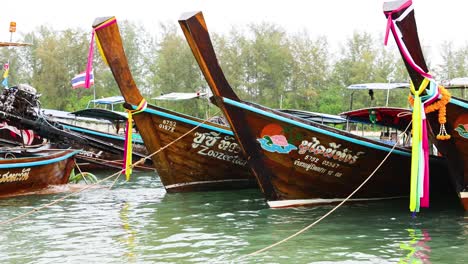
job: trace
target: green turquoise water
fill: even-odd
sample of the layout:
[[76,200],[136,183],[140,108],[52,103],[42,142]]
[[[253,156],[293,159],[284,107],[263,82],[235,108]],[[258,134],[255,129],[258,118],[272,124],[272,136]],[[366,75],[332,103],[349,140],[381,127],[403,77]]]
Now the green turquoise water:
[[[424,210],[413,219],[407,208],[407,201],[401,200],[345,205],[308,231],[268,251],[248,257],[247,255],[272,244],[300,230],[331,210],[334,206],[288,209],[269,209],[258,190],[172,194],[166,194],[158,178],[149,173],[135,173],[129,183],[121,179],[110,189],[102,188],[89,190],[75,195],[61,202],[10,223],[0,225],[0,263],[468,263],[468,218],[455,201],[436,201],[429,210]],[[4,221],[56,200],[65,194],[57,194],[24,196],[0,200],[0,221]]]

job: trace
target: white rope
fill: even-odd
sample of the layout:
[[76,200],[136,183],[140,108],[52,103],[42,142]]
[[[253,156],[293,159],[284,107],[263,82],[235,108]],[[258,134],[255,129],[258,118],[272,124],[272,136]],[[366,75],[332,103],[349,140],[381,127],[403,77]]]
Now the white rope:
[[[119,176],[124,172],[123,168],[121,170],[95,183],[96,184],[89,185],[83,188],[62,197],[47,204],[34,208],[27,212],[1,222],[0,221],[0,226],[13,222],[27,216],[58,203],[65,200],[65,199],[90,188],[99,184],[113,177],[117,177],[109,188],[109,189],[114,186]],[[202,122],[170,143],[144,158],[142,158],[136,162],[131,165],[133,167],[142,163],[148,158],[150,158],[181,139],[205,123],[210,119],[208,118]],[[80,168],[77,166],[78,170],[81,172]],[[218,111],[215,115],[219,112]]]
[[[240,257],[241,258],[250,257],[256,255],[265,251],[281,244],[301,234],[314,226],[327,217],[336,210],[340,207],[346,202],[357,192],[369,181],[380,167],[381,167],[391,154],[399,142],[397,141],[389,152],[379,165],[375,169],[363,182],[363,183],[356,188],[352,193],[341,202],[333,208],[327,213],[311,224],[302,229],[286,238],[282,240],[264,248],[244,256]],[[400,135],[406,132],[412,123],[410,122],[404,132],[403,131]]]

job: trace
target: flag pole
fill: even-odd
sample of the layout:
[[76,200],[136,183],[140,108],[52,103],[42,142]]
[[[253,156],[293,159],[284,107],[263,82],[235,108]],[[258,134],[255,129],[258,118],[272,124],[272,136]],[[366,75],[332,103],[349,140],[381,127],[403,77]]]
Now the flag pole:
[[[10,31],[10,43],[12,43],[13,35],[13,34],[16,30],[16,22],[12,22],[14,21],[10,22],[9,33]],[[10,51],[8,54],[7,64],[8,62],[8,66],[10,69],[10,53],[11,55]],[[11,50],[11,47],[9,47],[9,50]]]
[[93,86],[94,100],[93,99],[94,105],[93,107],[95,107],[96,101],[96,87],[94,84]]
[[[4,70],[3,77],[2,85],[6,88],[8,88],[8,81],[10,65],[10,55],[11,47],[12,46],[8,47],[8,56],[7,63],[3,66]],[[12,43],[13,35],[13,34],[16,30],[16,22],[12,22],[14,21],[10,22],[9,30],[10,34],[10,43]]]
[[16,31],[16,22],[10,22],[10,26],[9,30],[10,34],[10,42],[12,42],[13,33]]

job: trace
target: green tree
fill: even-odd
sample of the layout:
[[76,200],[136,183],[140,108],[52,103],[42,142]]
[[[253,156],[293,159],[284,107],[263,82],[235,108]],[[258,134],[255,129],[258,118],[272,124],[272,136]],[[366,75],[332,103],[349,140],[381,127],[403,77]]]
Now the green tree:
[[293,57],[292,56],[287,36],[284,30],[273,24],[262,23],[257,25],[250,24],[249,29],[253,36],[250,47],[247,77],[250,92],[254,100],[264,105],[279,108],[279,99],[288,85]]
[[328,48],[328,42],[326,37],[322,36],[312,40],[307,32],[302,32],[292,36],[290,41],[293,58],[291,76],[289,86],[285,93],[286,94],[284,107],[314,111],[318,111],[322,94],[330,92],[327,86],[327,81],[330,74],[330,54]]
[[[163,32],[161,37],[157,44],[157,55],[153,64],[149,66],[149,70],[151,77],[152,96],[174,92],[197,92],[202,91],[206,84],[202,78],[200,70],[187,43],[182,37],[174,24],[161,24],[161,28]],[[205,112],[206,103],[204,104],[194,100],[173,104],[158,102],[163,105],[182,112],[200,116]]]
[[[437,67],[435,71],[436,76],[438,80],[443,81],[448,81],[454,78],[463,77],[468,76],[468,45],[455,49],[452,42],[445,42],[442,44],[441,53],[442,61]],[[466,95],[466,89],[461,89],[459,90],[452,90],[450,91],[453,95],[464,98]]]
[[247,84],[249,80],[247,75],[250,59],[249,55],[250,49],[250,42],[242,31],[233,27],[227,36],[217,34],[213,34],[213,43],[219,63],[224,72],[229,83],[238,95],[241,98],[245,100],[251,100],[252,98]]
[[64,31],[55,31],[46,27],[40,27],[34,33],[30,33],[26,38],[32,40],[32,44],[29,60],[29,67],[24,66],[31,71],[31,79],[30,84],[34,87],[42,94],[41,99],[43,107],[61,110],[72,109],[79,107],[76,104],[78,98],[83,95],[84,92],[72,90],[70,81],[74,75],[80,72],[85,68],[86,60],[82,60],[86,55],[88,45],[87,34],[81,30],[75,29],[68,29]]

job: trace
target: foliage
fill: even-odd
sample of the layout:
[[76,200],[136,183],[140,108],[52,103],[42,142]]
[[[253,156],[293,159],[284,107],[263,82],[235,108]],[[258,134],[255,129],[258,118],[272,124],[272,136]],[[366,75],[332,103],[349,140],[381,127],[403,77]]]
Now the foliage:
[[[385,47],[368,32],[355,32],[334,52],[326,36],[313,37],[306,31],[290,34],[274,23],[250,24],[244,28],[234,28],[226,34],[213,34],[213,42],[219,61],[228,81],[242,99],[256,102],[274,108],[291,108],[336,114],[348,110],[370,106],[387,105],[387,91],[374,91],[374,100],[364,91],[350,91],[345,88],[351,84],[371,82],[406,82],[408,77],[400,56],[396,51]],[[41,25],[35,30],[23,36],[23,41],[33,43],[31,47],[0,50],[0,58],[2,62],[10,61],[10,84],[29,83],[41,93],[42,107],[71,111],[86,107],[87,102],[95,97],[118,96],[119,91],[111,72],[96,53],[94,61],[95,86],[91,89],[71,89],[71,77],[85,70],[90,38],[90,30],[70,29],[59,31]],[[119,21],[125,51],[136,83],[147,99],[169,92],[205,92],[209,89],[183,36],[175,24],[161,24],[158,36],[149,33],[141,25],[124,21]],[[456,49],[448,41],[442,48],[442,62],[434,71],[440,79],[466,76],[468,69],[468,46]],[[164,107],[189,114],[204,117],[215,112],[205,99],[178,103],[156,102]],[[407,107],[407,89],[388,93],[388,106]]]

